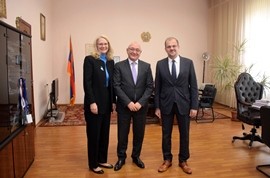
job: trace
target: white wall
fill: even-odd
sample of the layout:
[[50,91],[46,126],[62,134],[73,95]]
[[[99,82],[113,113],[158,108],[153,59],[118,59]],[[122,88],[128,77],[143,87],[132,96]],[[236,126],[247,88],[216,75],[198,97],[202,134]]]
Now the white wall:
[[[120,56],[122,60],[126,58],[126,49],[130,42],[137,41],[141,43],[143,51],[141,58],[151,64],[154,77],[156,61],[167,56],[164,50],[164,40],[169,36],[174,36],[178,38],[180,42],[180,51],[181,55],[193,59],[198,79],[198,85],[202,80],[202,63],[201,54],[207,50],[208,14],[207,0],[106,0],[102,1],[98,0],[82,0],[78,1],[70,0],[41,0],[37,1],[33,0],[7,0],[7,19],[0,19],[15,27],[15,18],[19,16],[32,25],[33,61],[35,109],[36,121],[39,122],[45,112],[47,107],[49,87],[46,87],[46,83],[50,85],[52,79],[59,78],[60,89],[59,104],[69,104],[69,78],[67,74],[67,62],[69,51],[69,37],[71,34],[72,40],[75,63],[76,85],[77,96],[76,103],[83,103],[84,94],[82,80],[83,64],[83,60],[85,56],[85,43],[92,43],[99,34],[104,34],[108,36],[114,49],[116,56]],[[46,42],[40,40],[39,15],[42,12],[46,17]],[[142,42],[140,36],[142,32],[150,32],[152,37],[149,43]]]
[[[164,49],[164,40],[169,36],[174,36],[179,39],[181,46],[181,55],[189,57],[194,60],[199,82],[202,80],[202,65],[201,54],[207,50],[208,11],[206,0],[111,0],[102,1],[98,0],[81,0],[77,2],[70,0],[58,0],[53,2],[53,37],[54,41],[53,46],[53,56],[54,64],[53,76],[60,78],[60,85],[61,93],[59,103],[69,103],[69,80],[66,72],[69,36],[72,36],[75,65],[77,98],[75,103],[83,103],[82,71],[83,61],[85,54],[85,43],[91,43],[99,34],[104,34],[108,36],[115,51],[115,56],[120,56],[122,60],[126,58],[126,48],[131,41],[137,41],[141,42],[143,52],[140,58],[151,63],[153,74],[155,74],[155,69],[156,61],[166,56]],[[140,37],[140,33],[149,31],[153,38],[147,43],[143,43]]]

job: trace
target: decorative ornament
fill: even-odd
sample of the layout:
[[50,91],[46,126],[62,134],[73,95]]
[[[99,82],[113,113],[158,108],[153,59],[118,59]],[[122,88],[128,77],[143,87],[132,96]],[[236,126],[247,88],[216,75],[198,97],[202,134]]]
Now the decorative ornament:
[[142,32],[141,34],[141,38],[143,41],[144,42],[149,42],[151,38],[151,34],[148,32]]
[[19,29],[20,27],[20,21],[21,17],[16,17],[15,24],[16,24],[16,28]]

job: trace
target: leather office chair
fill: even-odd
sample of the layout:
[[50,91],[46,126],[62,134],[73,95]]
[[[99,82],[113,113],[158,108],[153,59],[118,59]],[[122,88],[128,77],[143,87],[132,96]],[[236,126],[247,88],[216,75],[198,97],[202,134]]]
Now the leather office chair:
[[[262,106],[260,110],[261,124],[261,130],[262,130],[261,134],[263,142],[269,147],[270,147],[270,106]],[[266,170],[265,172],[264,169],[264,168],[268,168],[266,167],[270,168],[270,164],[263,164],[265,165],[260,165],[256,166],[256,169],[268,177],[270,177],[270,174],[267,174]],[[268,172],[269,173],[269,170]]]
[[[199,105],[197,113],[195,120],[198,123],[213,122],[215,119],[213,108],[213,106],[217,90],[214,85],[205,85],[204,89],[199,94]],[[205,109],[211,109],[212,114],[212,118],[206,118],[204,117],[205,111]]]
[[260,114],[259,110],[253,109],[251,107],[254,102],[261,99],[263,94],[263,86],[259,83],[255,81],[249,73],[241,73],[238,77],[238,78],[234,85],[237,103],[237,119],[238,119],[243,122],[242,123],[242,129],[245,130],[244,123],[253,126],[249,134],[244,132],[242,137],[236,136],[234,136],[232,141],[233,143],[236,139],[245,140],[250,140],[249,144],[249,148],[251,148],[253,141],[257,141],[262,142],[262,140],[260,136],[255,133],[257,133],[257,129],[261,126]]

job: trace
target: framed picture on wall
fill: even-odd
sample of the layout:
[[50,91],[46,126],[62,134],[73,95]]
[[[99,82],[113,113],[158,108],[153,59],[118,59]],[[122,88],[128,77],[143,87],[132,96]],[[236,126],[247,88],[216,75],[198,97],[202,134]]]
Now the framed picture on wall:
[[20,17],[16,17],[16,25],[17,29],[18,29],[23,32],[27,34],[31,35],[31,25],[25,21]]
[[86,56],[91,54],[94,50],[94,45],[92,43],[89,43],[85,44],[85,54]]
[[0,19],[2,17],[7,18],[6,7],[6,0],[0,0]]
[[45,16],[41,13],[40,14],[40,36],[41,40],[45,41],[46,39],[46,20]]
[[120,56],[114,56],[113,59],[115,63],[119,62],[120,60]]

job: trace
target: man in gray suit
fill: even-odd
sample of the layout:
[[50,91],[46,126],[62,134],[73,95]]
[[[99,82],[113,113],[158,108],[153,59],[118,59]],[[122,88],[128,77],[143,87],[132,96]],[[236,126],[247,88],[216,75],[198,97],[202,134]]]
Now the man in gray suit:
[[165,49],[168,55],[169,56],[157,62],[156,68],[155,87],[155,105],[156,109],[155,113],[162,121],[162,148],[164,163],[159,167],[158,172],[165,172],[172,164],[172,160],[173,156],[171,152],[171,135],[173,126],[174,116],[176,116],[178,124],[178,128],[180,133],[180,141],[178,159],[179,163],[179,167],[181,167],[185,173],[190,174],[192,173],[192,169],[188,166],[187,161],[190,156],[189,149],[189,138],[190,118],[195,117],[197,112],[198,104],[198,94],[197,81],[193,63],[190,59],[183,57],[178,54],[179,47],[179,43],[177,39],[173,37],[168,37],[165,42]]
[[120,170],[125,163],[127,146],[128,146],[128,136],[130,128],[131,119],[132,117],[133,135],[133,147],[131,156],[135,164],[140,168],[144,168],[145,166],[140,157],[141,150],[144,137],[146,118],[148,107],[148,100],[152,93],[153,87],[153,79],[150,64],[146,63],[139,59],[140,55],[142,51],[140,45],[136,42],[134,42],[129,45],[127,49],[128,59],[122,61],[115,64],[114,77],[114,85],[115,93],[117,97],[117,102],[116,106],[117,116],[118,139],[117,152],[118,160],[114,167],[115,172],[116,171]]

